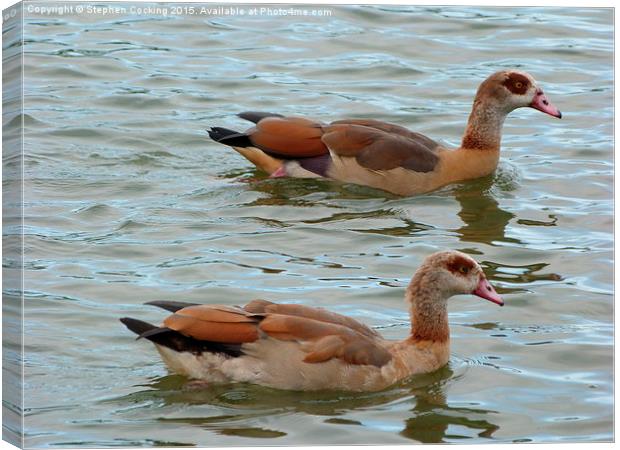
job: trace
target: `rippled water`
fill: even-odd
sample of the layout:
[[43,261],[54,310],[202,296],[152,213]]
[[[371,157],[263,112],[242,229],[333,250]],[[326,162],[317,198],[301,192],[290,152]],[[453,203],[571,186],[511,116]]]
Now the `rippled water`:
[[[25,14],[25,386],[25,442],[28,447],[381,443],[607,441],[612,439],[613,282],[612,277],[613,49],[612,9],[365,6],[328,8],[321,17],[142,14]],[[248,385],[217,386],[204,390],[189,390],[183,378],[168,374],[150,343],[136,340],[116,319],[126,315],[157,322],[164,314],[141,304],[153,298],[236,304],[258,297],[327,307],[367,322],[394,339],[408,333],[402,289],[421,260],[431,252],[445,248],[465,251],[480,261],[508,304],[503,309],[469,296],[451,300],[452,357],[447,368],[375,394],[282,392]],[[206,139],[208,126],[245,127],[235,113],[245,110],[266,110],[332,120],[344,117],[372,117],[401,124],[449,144],[458,144],[478,83],[493,71],[513,66],[533,73],[565,117],[560,121],[532,110],[516,110],[506,121],[501,163],[496,175],[418,197],[401,198],[366,188],[325,181],[268,179],[233,151]],[[5,108],[9,145],[21,120]],[[5,300],[18,301],[14,291],[4,289]],[[18,312],[5,302],[7,321]],[[9,275],[16,262],[6,259]],[[4,156],[8,168],[16,161]]]

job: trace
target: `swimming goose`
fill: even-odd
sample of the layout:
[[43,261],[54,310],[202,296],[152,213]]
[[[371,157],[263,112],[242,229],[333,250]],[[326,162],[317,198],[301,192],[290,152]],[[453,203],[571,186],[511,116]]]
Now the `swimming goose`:
[[400,195],[414,195],[428,192],[449,184],[488,175],[496,169],[499,157],[502,126],[506,116],[516,108],[531,107],[561,119],[561,112],[551,104],[532,76],[524,72],[514,70],[496,72],[485,80],[478,89],[460,147],[451,151],[423,134],[410,131],[402,126],[370,119],[348,119],[335,121],[328,124],[300,117],[285,117],[279,114],[260,112],[242,112],[239,116],[256,124],[243,133],[219,127],[210,128],[209,135],[213,140],[232,147],[254,164],[274,177],[330,178],[335,180],[369,186]]
[[427,257],[414,275],[406,291],[405,299],[410,311],[411,333],[403,341],[385,340],[375,330],[351,318],[324,309],[297,304],[278,304],[263,300],[254,300],[243,307],[192,304],[170,301],[158,301],[148,303],[172,312],[159,327],[130,317],[120,319],[130,330],[154,343],[163,360],[172,371],[203,382],[246,382],[288,390],[323,390],[374,391],[383,389],[412,375],[436,371],[448,362],[450,341],[447,308],[447,299],[458,294],[473,294],[502,306],[504,302],[487,280],[480,266],[471,257],[459,252],[438,252]]

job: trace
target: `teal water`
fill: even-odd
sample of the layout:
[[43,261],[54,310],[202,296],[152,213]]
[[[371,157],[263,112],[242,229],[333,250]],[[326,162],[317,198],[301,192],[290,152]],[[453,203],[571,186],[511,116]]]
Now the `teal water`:
[[[199,446],[337,444],[568,442],[613,440],[613,229],[613,18],[611,9],[366,6],[306,8],[325,10],[318,17],[171,13],[172,4],[160,4],[168,13],[74,14],[25,13],[24,53],[25,199],[25,442],[28,447]],[[426,254],[442,249],[458,249],[479,260],[508,305],[501,309],[470,296],[451,300],[452,356],[448,367],[376,394],[282,392],[248,385],[217,386],[199,391],[188,389],[183,378],[169,375],[151,345],[135,339],[116,319],[125,315],[158,322],[164,314],[142,303],[156,298],[237,305],[255,297],[323,306],[365,321],[392,338],[406,337],[408,316],[402,299],[407,281]],[[419,197],[401,198],[367,188],[326,181],[267,179],[234,151],[209,141],[204,130],[212,125],[243,129],[246,125],[234,115],[243,110],[264,110],[331,120],[346,117],[371,117],[404,125],[450,145],[458,145],[477,85],[490,73],[508,66],[531,72],[565,116],[561,121],[532,110],[515,110],[505,124],[501,162],[497,174]]]

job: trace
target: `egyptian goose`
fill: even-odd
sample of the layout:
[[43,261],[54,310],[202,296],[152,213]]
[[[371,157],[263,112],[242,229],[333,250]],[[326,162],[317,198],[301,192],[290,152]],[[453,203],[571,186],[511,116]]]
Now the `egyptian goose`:
[[473,294],[502,306],[504,302],[487,280],[480,266],[471,257],[459,252],[438,252],[428,257],[414,275],[406,291],[405,299],[410,311],[412,328],[408,337],[401,341],[385,340],[374,330],[351,318],[319,308],[296,304],[277,304],[263,300],[254,300],[243,307],[193,304],[169,301],[148,302],[172,312],[159,327],[131,318],[120,319],[130,330],[154,343],[163,360],[172,371],[203,382],[248,382],[271,387],[292,390],[316,390],[327,389],[357,391],[381,390],[411,375],[435,371],[445,365],[449,358],[449,332],[447,300],[456,294]]
[[561,119],[561,112],[552,105],[531,75],[515,70],[496,72],[479,86],[460,148],[449,150],[428,137],[394,124],[368,119],[344,119],[327,124],[300,117],[287,117],[277,114],[258,112],[245,112],[238,115],[242,118],[254,122],[255,126],[242,133],[219,127],[210,128],[209,135],[213,140],[232,147],[254,164],[274,177],[330,178],[335,180],[369,186],[400,195],[414,195],[428,192],[449,184],[488,175],[496,169],[499,158],[502,125],[507,114],[518,107],[531,107]]

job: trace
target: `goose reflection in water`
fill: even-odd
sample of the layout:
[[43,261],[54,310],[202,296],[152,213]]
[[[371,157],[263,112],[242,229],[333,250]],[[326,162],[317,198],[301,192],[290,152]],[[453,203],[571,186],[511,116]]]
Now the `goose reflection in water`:
[[[257,171],[251,171],[251,178],[238,178],[243,174],[233,171],[227,176],[252,183],[252,190],[262,196],[251,200],[242,206],[278,206],[285,205],[306,208],[320,206],[330,209],[322,210],[323,216],[296,219],[305,224],[328,224],[350,220],[350,230],[358,233],[408,237],[424,237],[441,224],[424,223],[422,208],[417,206],[415,197],[407,198],[397,197],[385,192],[367,187],[322,180],[292,178],[283,183],[281,179],[267,179]],[[497,174],[452,187],[442,194],[450,196],[458,202],[460,208],[456,214],[463,222],[462,226],[453,229],[461,242],[471,242],[496,246],[502,243],[525,245],[520,239],[506,235],[508,225],[517,215],[500,207],[496,190],[514,190],[515,175],[508,170],[501,171]],[[549,264],[540,262],[519,266],[484,260],[485,271],[490,279],[515,284],[526,284],[538,281],[560,281],[564,278],[556,273],[539,273]],[[516,220],[515,227],[545,226],[555,226],[557,220],[552,217],[548,223],[521,218]],[[269,217],[253,217],[258,221],[284,227],[287,222],[280,222],[274,210],[267,208],[263,212]],[[509,293],[524,292],[521,287],[499,287],[499,293]],[[404,210],[401,202],[415,205],[410,211]],[[403,287],[402,283],[380,282],[395,287]],[[395,221],[399,222],[393,226],[381,227],[377,223],[385,224]],[[358,207],[351,211],[350,201],[357,202]]]
[[491,191],[493,181],[492,177],[487,177],[481,180],[458,187],[454,192],[455,198],[459,203],[461,208],[457,214],[465,224],[455,231],[460,235],[460,240],[464,242],[475,242],[487,244],[492,244],[499,241],[520,244],[518,239],[505,237],[506,227],[516,215],[501,208],[498,202]]
[[[366,228],[353,230],[358,232],[399,236],[413,235],[433,229],[433,224],[424,223],[423,217],[412,217],[397,206],[395,207],[391,200],[415,201],[415,197],[406,198],[394,196],[386,192],[366,187],[323,180],[289,178],[285,183],[278,179],[261,179],[261,173],[254,171],[250,178],[239,178],[239,172],[232,172],[228,176],[252,184],[252,190],[262,195],[243,206],[279,206],[284,205],[302,207],[323,206],[340,210],[347,205],[340,202],[361,200],[368,201],[368,208],[345,215],[336,213],[330,216],[305,220],[304,223],[328,223],[336,220],[369,218],[374,219],[394,217],[402,221],[402,225],[384,228]],[[465,224],[456,230],[462,242],[475,242],[489,244],[500,241],[520,244],[520,240],[505,236],[507,225],[516,215],[501,208],[492,191],[495,178],[490,176],[472,182],[449,188],[449,193],[460,203],[460,210],[456,213]],[[415,207],[416,215],[419,209]]]
[[[441,443],[453,440],[474,437],[469,435],[463,435],[463,427],[473,430],[478,437],[487,438],[492,438],[494,433],[500,427],[488,421],[486,417],[494,412],[478,408],[448,407],[444,390],[429,390],[424,392],[416,392],[416,404],[412,411],[415,415],[405,421],[405,428],[399,433],[405,437],[423,443]],[[459,426],[459,434],[449,432],[451,426]]]
[[[215,384],[208,387],[194,388],[185,376],[173,375],[156,378],[147,384],[138,386],[139,390],[123,397],[107,400],[120,406],[132,405],[131,414],[136,414],[136,409],[142,410],[144,414],[156,416],[161,424],[187,424],[219,434],[253,438],[277,438],[289,435],[286,429],[273,429],[278,420],[273,418],[280,415],[287,416],[292,412],[324,417],[323,423],[336,427],[359,426],[371,428],[377,424],[380,430],[382,425],[395,426],[380,417],[366,424],[364,419],[368,414],[358,417],[356,411],[368,412],[370,408],[399,404],[412,404],[411,412],[403,411],[400,435],[418,442],[427,443],[438,443],[467,438],[490,438],[500,428],[487,419],[495,412],[479,408],[453,407],[447,404],[446,385],[457,382],[460,376],[447,366],[430,374],[415,376],[384,391],[369,393],[331,392],[304,392],[276,390],[248,384]],[[256,422],[262,417],[270,417],[269,428],[257,427]],[[180,405],[186,411],[186,417],[179,417],[178,412]],[[458,435],[450,430],[453,426],[458,426]],[[471,434],[463,435],[465,429],[473,430]],[[204,445],[203,441],[190,445]]]

